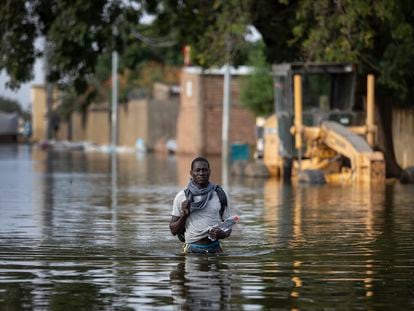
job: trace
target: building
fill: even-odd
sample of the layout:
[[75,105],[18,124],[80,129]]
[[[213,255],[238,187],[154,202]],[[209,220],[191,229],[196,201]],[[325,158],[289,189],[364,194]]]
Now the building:
[[[224,69],[215,69],[203,70],[198,67],[184,67],[181,73],[180,82],[181,87],[180,106],[179,114],[177,124],[177,153],[197,155],[220,155],[222,146],[222,127],[223,87]],[[245,67],[240,68],[231,70],[231,100],[229,140],[229,144],[246,144],[250,146],[254,146],[256,142],[256,135],[255,133],[256,123],[254,114],[240,105],[240,79],[250,73],[249,68]]]
[[[155,150],[165,148],[166,142],[170,139],[174,139],[176,135],[176,127],[179,101],[177,91],[171,86],[155,82],[151,94],[140,92],[127,102],[118,105],[118,130],[117,145],[135,148],[137,140],[142,141],[147,150]],[[111,110],[109,103],[91,104],[85,112],[73,112],[69,120],[61,120],[59,130],[54,137],[58,140],[68,140],[74,142],[89,142],[98,145],[109,145],[111,141]],[[40,142],[46,140],[47,119],[45,90],[43,86],[37,86],[32,89],[33,95],[33,103],[32,107],[34,132],[33,141]],[[58,107],[54,103],[54,108]]]

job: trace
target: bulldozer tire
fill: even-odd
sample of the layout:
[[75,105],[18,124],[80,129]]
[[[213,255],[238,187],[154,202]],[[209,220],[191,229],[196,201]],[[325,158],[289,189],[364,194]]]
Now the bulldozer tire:
[[325,184],[326,182],[326,180],[323,171],[319,170],[313,170],[307,169],[309,170],[304,170],[300,172],[298,176],[300,182],[312,184]]
[[400,180],[401,183],[414,183],[414,167],[406,167],[408,168],[404,169],[401,175]]

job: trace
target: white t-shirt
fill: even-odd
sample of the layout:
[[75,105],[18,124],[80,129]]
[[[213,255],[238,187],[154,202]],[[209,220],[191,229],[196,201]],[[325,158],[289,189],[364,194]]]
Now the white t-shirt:
[[[185,239],[187,243],[194,243],[208,236],[208,232],[211,227],[221,224],[222,220],[220,216],[220,212],[221,206],[219,198],[215,190],[212,197],[204,209],[193,211],[186,220]],[[173,204],[172,215],[178,217],[181,215],[181,203],[186,200],[184,189],[176,194]],[[227,202],[227,206],[224,211],[222,219],[230,218],[230,204],[228,196],[226,192]],[[201,198],[200,196],[194,196],[193,198],[194,202],[198,202]]]

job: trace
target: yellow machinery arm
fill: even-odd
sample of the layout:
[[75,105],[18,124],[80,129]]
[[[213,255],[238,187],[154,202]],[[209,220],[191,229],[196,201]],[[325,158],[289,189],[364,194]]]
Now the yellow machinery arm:
[[[376,129],[374,115],[375,92],[374,88],[375,80],[373,75],[367,76],[366,117],[364,125],[346,127],[336,121],[324,121],[313,126],[306,126],[303,121],[302,96],[302,77],[300,73],[293,75],[293,97],[294,103],[293,122],[290,131],[294,138],[295,146],[297,153],[294,158],[289,158],[293,163],[293,174],[299,177],[301,173],[308,172],[316,173],[316,171],[323,172],[327,182],[385,182],[385,164],[383,154],[372,149],[375,143]],[[284,166],[284,159],[281,154],[282,144],[279,138],[280,134],[277,116],[273,115],[266,124],[264,151],[264,163],[272,175],[280,175]],[[344,165],[344,161],[337,155],[341,155],[349,159],[351,167]]]
[[382,153],[373,151],[369,144],[361,137],[340,124],[332,121],[324,121],[321,126],[319,135],[321,142],[325,144],[332,149],[350,159],[353,179],[354,177],[356,181],[371,182],[383,182],[385,178],[385,167],[383,155]]
[[[367,120],[362,132],[366,135],[366,139],[353,132],[349,129],[334,121],[324,121],[320,128],[310,127],[304,126],[302,120],[302,83],[300,75],[294,75],[295,109],[295,113],[294,124],[291,129],[292,134],[295,135],[295,146],[299,151],[302,147],[302,134],[306,140],[324,144],[336,152],[350,159],[351,163],[351,179],[358,182],[384,182],[385,178],[385,166],[383,154],[379,152],[374,152],[371,147],[374,143],[375,126],[374,123],[374,75],[368,75],[367,84]],[[316,170],[326,164],[323,162],[311,162],[309,168],[315,167]],[[301,170],[301,166],[299,161],[299,170]]]

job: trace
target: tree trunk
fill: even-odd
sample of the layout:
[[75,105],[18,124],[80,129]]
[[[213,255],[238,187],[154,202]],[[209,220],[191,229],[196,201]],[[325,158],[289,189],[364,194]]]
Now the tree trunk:
[[386,178],[394,177],[399,178],[402,172],[402,170],[396,160],[394,149],[393,137],[392,132],[392,121],[393,103],[391,98],[383,96],[376,99],[376,103],[378,116],[378,142],[377,144],[379,149],[384,153],[384,157],[386,169]]

